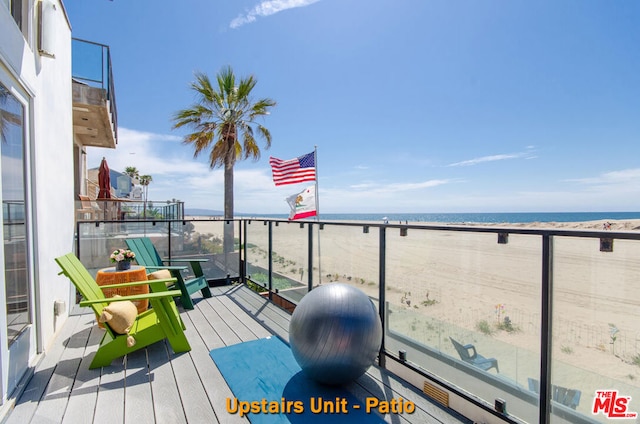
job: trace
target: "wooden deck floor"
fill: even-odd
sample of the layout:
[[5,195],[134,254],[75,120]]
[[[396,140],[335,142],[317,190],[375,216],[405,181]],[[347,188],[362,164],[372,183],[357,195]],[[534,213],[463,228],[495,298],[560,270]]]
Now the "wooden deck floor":
[[[40,362],[23,393],[6,419],[7,423],[163,423],[247,423],[248,419],[226,412],[226,399],[234,396],[209,354],[210,350],[275,334],[288,341],[288,326],[290,315],[241,285],[213,288],[214,297],[207,299],[198,298],[195,310],[181,312],[193,351],[175,356],[167,343],[157,343],[105,368],[89,371],[88,366],[102,336],[92,314],[70,316],[55,343]],[[469,423],[470,421],[441,408],[392,374],[373,365],[364,377],[353,383],[364,397],[383,394],[388,399],[402,397],[415,403],[416,409],[413,414],[388,414],[383,417],[388,423]]]

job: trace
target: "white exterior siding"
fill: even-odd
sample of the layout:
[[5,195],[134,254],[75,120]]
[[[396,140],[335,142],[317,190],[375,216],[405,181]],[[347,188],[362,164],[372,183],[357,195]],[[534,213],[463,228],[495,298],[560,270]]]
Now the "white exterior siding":
[[[4,3],[0,3],[0,81],[25,107],[25,125],[27,173],[27,230],[30,234],[29,273],[31,282],[32,316],[31,336],[21,341],[19,351],[28,352],[28,362],[37,360],[37,355],[48,347],[68,313],[71,289],[68,280],[57,275],[59,270],[53,258],[73,251],[74,231],[74,174],[71,81],[71,31],[62,2],[51,0],[56,9],[48,23],[55,31],[54,58],[41,56],[35,43],[37,39],[37,2],[29,0],[27,9],[29,13],[25,35],[19,30]],[[2,365],[2,403],[5,404],[15,384],[11,379],[19,379],[23,373],[23,363],[13,363],[16,355],[12,353],[10,358],[6,332],[6,317],[0,312],[0,358]],[[5,300],[4,281],[4,262],[0,260],[0,306],[4,309]],[[54,302],[59,299],[67,304],[66,312],[60,317],[54,317]],[[0,247],[0,259],[3,255]]]
[[71,32],[63,9],[58,3],[55,18],[55,59],[36,55],[36,65],[39,69],[37,80],[38,93],[34,99],[35,107],[34,125],[32,186],[36,188],[33,194],[37,229],[33,241],[37,249],[35,282],[40,291],[40,299],[36,304],[40,317],[40,335],[43,348],[47,347],[61,323],[62,319],[54,319],[54,301],[60,299],[65,301],[69,308],[69,279],[58,276],[59,268],[53,258],[74,251],[74,180],[72,106]]

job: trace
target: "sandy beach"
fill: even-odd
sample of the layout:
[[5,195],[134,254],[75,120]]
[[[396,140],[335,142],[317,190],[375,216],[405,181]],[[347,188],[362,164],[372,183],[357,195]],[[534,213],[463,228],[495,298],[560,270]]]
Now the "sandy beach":
[[[465,343],[474,343],[483,356],[499,358],[501,374],[526,387],[528,378],[535,377],[539,364],[540,314],[542,265],[541,236],[510,234],[506,244],[497,243],[496,233],[487,233],[410,230],[403,236],[398,228],[388,228],[386,238],[386,300],[393,313],[389,321],[390,327],[453,356],[457,356],[447,337],[455,336]],[[612,252],[600,251],[600,238],[554,237],[553,254],[553,345],[555,382],[570,387],[580,387],[586,395],[584,405],[589,408],[592,392],[604,385],[634,391],[626,395],[640,396],[640,241],[615,239]],[[328,224],[313,236],[319,242],[320,258],[314,261],[314,283],[338,281],[356,285],[376,300],[379,296],[379,232],[375,227],[365,232],[362,226],[347,227]],[[294,222],[274,226],[273,251],[280,259],[275,263],[274,271],[289,278],[306,282],[307,229]],[[640,220],[616,220],[567,223],[485,224],[481,227],[580,230],[597,230],[605,237],[611,232],[640,232]],[[258,223],[249,227],[247,239],[250,244],[248,262],[266,267],[267,227]],[[222,231],[221,225],[207,222],[194,222],[197,232],[215,234]],[[454,226],[476,226],[470,222]],[[314,250],[317,257],[318,246],[314,242]]]

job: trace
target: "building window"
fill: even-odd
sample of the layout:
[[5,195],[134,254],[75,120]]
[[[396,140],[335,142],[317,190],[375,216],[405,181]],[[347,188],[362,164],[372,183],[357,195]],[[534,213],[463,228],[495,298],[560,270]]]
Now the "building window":
[[23,17],[24,7],[27,1],[23,0],[0,0],[0,7],[4,6],[9,10],[15,21],[22,32],[23,29]]
[[0,84],[0,132],[1,178],[3,217],[4,267],[5,279],[7,325],[8,342],[10,346],[31,322],[31,302],[28,266],[25,197],[25,166],[25,136],[24,107],[9,91],[6,87]]

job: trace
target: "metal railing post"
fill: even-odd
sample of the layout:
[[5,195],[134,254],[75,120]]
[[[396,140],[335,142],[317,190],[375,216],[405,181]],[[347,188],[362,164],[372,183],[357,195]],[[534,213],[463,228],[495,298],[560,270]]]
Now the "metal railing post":
[[273,282],[272,278],[273,270],[273,230],[272,232],[273,225],[273,221],[268,221],[268,294],[269,300],[273,299],[272,293],[273,287]]
[[76,222],[76,255],[80,260],[80,227],[81,223],[80,222]]
[[308,227],[308,293],[313,289],[313,224],[309,222]]
[[548,234],[543,234],[542,239],[542,258],[541,323],[541,336],[540,340],[541,346],[540,368],[539,413],[539,422],[542,424],[548,424],[550,420],[551,369],[550,369],[552,350],[552,313],[553,279],[552,267],[553,261],[553,237]]
[[239,264],[238,262],[239,270],[239,277],[241,282],[245,283],[246,269],[246,257],[247,253],[246,246],[247,244],[245,239],[247,230],[246,225],[247,227],[247,220],[242,220],[238,223],[242,223],[239,226],[239,241],[241,244],[242,248],[238,251],[243,253],[239,256]]
[[385,368],[386,361],[385,350],[385,312],[386,296],[385,296],[386,250],[386,227],[381,225],[379,236],[379,302],[378,309],[383,331],[381,345],[379,353],[379,366]]
[[168,242],[168,257],[170,261],[172,258],[172,251],[171,244],[172,246],[171,239],[171,228],[172,222],[170,221],[167,222]]

